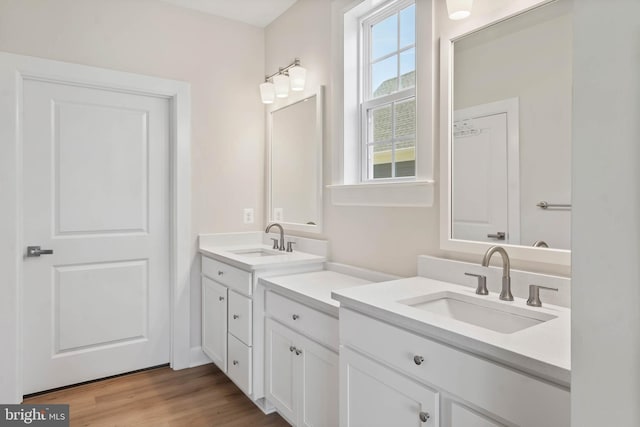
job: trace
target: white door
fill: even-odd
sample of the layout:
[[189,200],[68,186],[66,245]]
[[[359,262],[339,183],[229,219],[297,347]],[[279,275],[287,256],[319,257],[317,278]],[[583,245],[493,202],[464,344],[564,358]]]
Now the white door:
[[507,113],[501,113],[471,118],[455,122],[454,127],[452,171],[452,231],[454,239],[504,243],[515,243],[510,240],[508,218],[508,165],[507,142]]
[[265,367],[266,397],[269,402],[274,405],[280,414],[294,424],[297,420],[296,391],[294,372],[294,367],[296,355],[295,340],[299,335],[271,319],[267,319],[265,323]]
[[337,354],[307,339],[300,337],[299,341],[303,351],[298,355],[300,369],[296,372],[300,377],[302,392],[298,394],[301,401],[298,407],[300,417],[298,425],[304,427],[334,427],[338,425],[339,390],[338,384],[339,372],[339,358]]
[[226,287],[206,277],[202,277],[202,314],[203,318],[202,327],[202,348],[205,353],[223,372],[227,373],[227,303],[228,291]]
[[53,82],[25,80],[23,100],[23,167],[24,221],[23,242],[53,250],[53,254],[23,258],[24,390],[26,394],[166,363],[170,359],[169,259],[169,103],[167,99]]
[[390,369],[344,347],[340,351],[340,427],[387,427],[392,426],[439,427],[439,394]]

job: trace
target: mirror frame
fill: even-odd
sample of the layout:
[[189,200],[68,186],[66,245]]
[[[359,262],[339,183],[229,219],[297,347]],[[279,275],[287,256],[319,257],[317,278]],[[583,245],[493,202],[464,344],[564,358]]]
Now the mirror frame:
[[453,45],[456,40],[475,32],[554,1],[556,0],[530,0],[514,2],[497,12],[495,16],[489,17],[472,17],[454,29],[441,35],[440,44],[440,174],[441,178],[440,195],[440,249],[448,251],[483,255],[489,247],[496,245],[504,246],[508,251],[510,258],[524,261],[569,266],[571,262],[571,250],[538,248],[516,245],[473,241],[456,239],[452,239],[451,178],[451,167],[452,155],[451,151],[453,112]]
[[[289,97],[287,104],[268,110],[267,126],[266,179],[266,223],[279,222],[285,229],[285,231],[300,231],[308,233],[321,234],[323,226],[323,170],[324,114],[323,110],[324,102],[324,86],[319,86],[315,92],[305,92],[303,97],[293,100]],[[272,148],[273,126],[273,113],[302,102],[304,102],[316,96],[316,128],[314,134],[314,143],[316,147],[317,163],[317,183],[316,187],[317,195],[317,218],[316,225],[312,225],[282,221],[273,221],[272,216]]]

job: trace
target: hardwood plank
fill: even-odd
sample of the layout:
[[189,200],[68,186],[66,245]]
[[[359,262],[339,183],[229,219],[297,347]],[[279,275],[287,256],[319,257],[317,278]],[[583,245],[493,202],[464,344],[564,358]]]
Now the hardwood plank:
[[174,427],[189,426],[242,427],[248,426],[283,427],[290,425],[277,414],[265,415],[213,364],[177,371],[165,367],[96,382],[53,392],[26,399],[23,403],[30,404],[66,403],[70,405],[70,425],[99,427],[106,426]]

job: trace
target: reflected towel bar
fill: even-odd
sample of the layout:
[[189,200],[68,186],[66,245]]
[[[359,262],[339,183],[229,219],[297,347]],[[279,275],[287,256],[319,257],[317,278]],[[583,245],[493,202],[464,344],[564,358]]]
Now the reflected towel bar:
[[571,209],[572,205],[570,204],[552,204],[545,201],[541,201],[535,206],[542,208],[542,209],[555,208],[560,208]]

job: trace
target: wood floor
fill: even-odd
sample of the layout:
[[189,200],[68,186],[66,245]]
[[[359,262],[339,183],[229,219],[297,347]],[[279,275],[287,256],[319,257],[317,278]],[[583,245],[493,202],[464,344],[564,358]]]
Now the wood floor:
[[164,367],[96,382],[33,397],[23,401],[29,404],[52,404],[61,403],[70,404],[70,426],[164,426],[267,427],[290,426],[278,414],[273,414],[266,416],[214,365],[210,364],[194,368],[177,371]]

